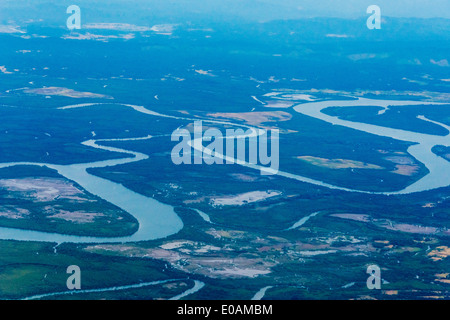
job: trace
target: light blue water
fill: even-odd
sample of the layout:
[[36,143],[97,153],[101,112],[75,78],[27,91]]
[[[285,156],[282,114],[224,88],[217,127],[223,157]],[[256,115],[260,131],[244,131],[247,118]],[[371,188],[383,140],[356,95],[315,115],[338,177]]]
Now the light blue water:
[[[415,101],[380,100],[360,98],[356,100],[342,101],[325,101],[301,104],[294,107],[294,110],[302,114],[334,124],[380,136],[416,143],[407,150],[410,154],[425,165],[429,171],[427,175],[411,185],[401,190],[394,192],[387,192],[383,194],[403,194],[419,192],[449,186],[450,184],[450,162],[438,156],[431,151],[435,145],[439,145],[450,146],[450,133],[445,136],[440,136],[420,133],[390,128],[369,124],[344,120],[322,113],[323,109],[330,107],[378,106],[386,108],[390,106],[425,105],[446,105],[443,103],[439,103]],[[419,116],[418,118],[423,120],[432,122],[448,130],[448,126]]]
[[183,224],[172,206],[161,203],[156,200],[137,193],[117,183],[89,174],[86,170],[90,168],[95,168],[111,166],[139,161],[148,158],[146,155],[122,149],[100,146],[93,140],[83,143],[90,146],[101,149],[131,154],[134,157],[81,164],[65,165],[56,165],[40,163],[12,163],[0,164],[0,168],[18,165],[31,165],[44,166],[53,169],[66,178],[74,181],[87,191],[117,206],[132,215],[138,220],[139,226],[138,231],[131,236],[119,237],[93,237],[69,235],[9,228],[0,228],[0,239],[6,240],[41,241],[62,243],[66,242],[77,243],[90,243],[133,242],[151,240],[167,237],[178,232],[183,228]]
[[[133,215],[139,221],[139,229],[134,235],[123,237],[85,237],[7,228],[0,228],[0,239],[8,239],[28,241],[35,241],[87,243],[133,242],[163,238],[176,233],[183,228],[183,223],[174,211],[173,207],[159,202],[154,199],[143,196],[126,188],[122,185],[87,173],[86,169],[113,166],[147,159],[148,155],[122,149],[98,145],[96,141],[114,141],[118,139],[88,140],[83,145],[105,150],[130,154],[129,158],[102,161],[82,164],[64,165],[57,165],[41,163],[10,163],[0,164],[0,168],[18,165],[29,165],[46,166],[56,170],[63,176],[76,182],[89,192],[100,197]],[[385,108],[391,105],[442,105],[443,103],[413,101],[379,100],[360,98],[356,100],[341,101],[325,101],[306,103],[295,106],[294,110],[305,115],[336,125],[343,126],[372,134],[410,142],[417,143],[408,149],[409,153],[428,168],[429,174],[402,190],[391,192],[372,192],[353,189],[333,185],[306,177],[278,170],[278,175],[288,178],[333,189],[355,192],[379,194],[404,194],[425,191],[450,185],[450,163],[444,159],[431,152],[432,147],[436,145],[450,146],[450,133],[445,136],[432,135],[344,120],[322,113],[323,109],[330,107],[377,106]],[[140,106],[128,105],[122,105],[132,108],[138,112],[154,116],[193,121],[198,120],[159,114]],[[262,166],[244,163],[240,165],[259,170],[271,170]],[[84,104],[59,108],[64,109],[102,105],[103,104]],[[450,129],[446,125],[420,117],[423,121],[430,121],[445,128]],[[230,123],[212,120],[206,120],[205,122],[230,125]],[[209,216],[203,213],[202,218],[209,222]],[[298,222],[296,227],[306,222],[304,218]],[[211,151],[201,146],[199,151]],[[151,136],[132,139],[150,139]],[[215,154],[226,159],[225,155]],[[192,147],[196,148],[196,144],[192,143]]]

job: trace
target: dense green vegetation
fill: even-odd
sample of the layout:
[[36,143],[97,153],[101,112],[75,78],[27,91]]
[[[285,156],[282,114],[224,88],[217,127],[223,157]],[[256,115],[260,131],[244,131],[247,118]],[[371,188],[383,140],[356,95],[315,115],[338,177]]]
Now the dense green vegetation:
[[377,114],[382,108],[370,106],[341,108],[337,107],[328,108],[322,111],[327,114],[351,121],[375,124],[380,126],[400,129],[415,132],[444,136],[449,133],[446,129],[433,123],[422,120],[417,118],[418,115],[423,115],[432,120],[444,123],[449,123],[450,115],[449,105],[444,105],[422,106],[392,106],[385,112],[381,115]]
[[[448,21],[440,21],[437,28],[430,28],[430,22],[391,19],[384,29],[375,35],[360,27],[360,21],[311,19],[307,20],[228,25],[216,23],[178,25],[171,36],[137,32],[128,40],[113,38],[106,41],[61,39],[69,33],[61,28],[27,25],[27,34],[0,34],[0,63],[8,72],[0,72],[0,163],[24,161],[65,165],[121,158],[130,155],[91,148],[80,143],[93,139],[115,139],[154,136],[151,140],[98,142],[102,145],[142,152],[150,159],[120,166],[90,169],[89,173],[117,182],[134,191],[175,207],[185,226],[180,232],[165,239],[102,248],[86,245],[7,241],[0,241],[0,299],[18,299],[37,294],[66,291],[67,265],[81,266],[83,289],[97,289],[173,278],[191,288],[195,279],[205,282],[206,287],[186,299],[250,299],[261,287],[270,286],[265,299],[348,299],[369,298],[394,299],[438,297],[449,298],[448,282],[449,258],[435,254],[449,247],[450,209],[450,187],[410,195],[390,196],[337,191],[277,176],[260,176],[259,172],[236,165],[173,165],[170,156],[173,145],[170,135],[177,127],[190,125],[190,121],[144,115],[117,103],[139,105],[160,113],[198,119],[212,119],[211,113],[261,112],[282,111],[292,115],[291,120],[262,122],[259,126],[280,128],[280,170],[319,180],[339,186],[369,191],[398,191],[424,176],[428,170],[408,155],[407,150],[411,144],[332,125],[299,114],[288,108],[271,109],[252,98],[271,100],[265,94],[276,91],[309,93],[314,99],[348,99],[355,95],[378,99],[407,99],[448,101],[448,68],[431,63],[449,58]],[[115,236],[132,234],[138,227],[135,218],[85,191],[82,196],[89,202],[79,202],[62,198],[39,202],[29,193],[12,191],[0,187],[0,214],[12,208],[21,208],[31,212],[23,220],[0,215],[0,226],[78,235]],[[417,119],[418,114],[450,126],[450,105],[393,107],[380,116],[378,107],[328,108],[327,113],[345,119],[437,135],[448,134],[443,127]],[[140,289],[53,297],[57,299],[168,299],[186,290],[185,286],[170,287],[159,285]],[[44,167],[16,166],[0,169],[0,179],[63,179],[57,173]],[[212,206],[213,198],[267,190],[280,191],[279,196],[239,206]],[[300,156],[357,161],[378,166],[383,169],[328,168],[299,160]],[[49,209],[54,210],[98,212],[104,215],[90,223],[79,224],[59,219],[49,219]],[[58,87],[104,95],[110,98],[50,96],[27,93],[25,88],[37,88]],[[264,268],[271,272],[255,277],[222,275],[223,264],[210,265],[214,260],[233,262],[249,268]],[[383,290],[376,292],[366,289],[366,268],[370,263],[382,267]],[[407,157],[415,168],[410,174],[398,174],[393,157]],[[163,244],[189,241],[205,250],[162,249]],[[316,212],[320,212],[298,229],[285,231],[300,219]],[[63,110],[58,107],[86,103],[106,103],[105,105]],[[351,214],[367,217],[361,221],[339,218],[335,214]],[[194,209],[198,209],[209,215],[213,224],[203,221]],[[444,158],[449,149],[438,145],[433,151]],[[351,35],[347,38],[328,37],[337,32]],[[423,32],[411,31],[411,24],[422,26]],[[119,31],[91,31],[116,36]],[[169,262],[170,253],[184,258]],[[223,131],[229,126],[216,126]],[[228,122],[243,123],[230,118]]]
[[[57,253],[53,253],[55,244],[47,243],[7,241],[0,241],[0,246],[2,254],[0,258],[0,295],[2,299],[16,299],[23,298],[38,294],[67,291],[66,280],[71,275],[66,273],[67,266],[77,265],[81,268],[82,289],[106,288],[125,285],[169,279],[185,279],[185,275],[170,269],[165,269],[163,263],[151,260],[132,259],[116,257],[108,257],[87,253],[72,245],[62,245],[57,248]],[[134,272],[129,272],[131,267]]]
[[[126,212],[104,200],[88,193],[75,183],[67,180],[55,171],[45,167],[31,166],[15,166],[0,169],[0,181],[6,181],[3,179],[29,179],[26,184],[33,183],[37,186],[37,190],[22,191],[9,191],[5,188],[0,188],[0,212],[10,212],[15,215],[19,211],[18,218],[11,218],[6,214],[0,216],[0,226],[14,228],[84,236],[95,236],[114,237],[134,234],[139,226],[136,219]],[[48,192],[64,183],[74,186],[79,192],[71,198],[59,197],[38,199],[46,196],[45,192]],[[43,182],[51,185],[38,185]],[[51,183],[60,183],[52,187]],[[48,180],[50,178],[59,180]],[[93,217],[89,218],[90,213]]]

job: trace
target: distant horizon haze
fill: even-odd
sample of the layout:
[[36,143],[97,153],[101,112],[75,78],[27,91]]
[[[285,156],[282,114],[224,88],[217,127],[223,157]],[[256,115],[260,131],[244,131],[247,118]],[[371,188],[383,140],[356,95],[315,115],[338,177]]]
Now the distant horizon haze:
[[170,0],[39,0],[1,0],[0,5],[0,24],[19,21],[40,20],[47,22],[56,22],[63,21],[65,17],[65,8],[71,5],[78,5],[83,11],[87,22],[109,22],[150,23],[178,23],[202,21],[226,22],[230,21],[243,22],[262,22],[277,20],[323,17],[353,19],[368,16],[366,10],[371,4],[380,6],[383,16],[388,17],[411,18],[443,18],[450,19],[450,0],[435,0],[431,1],[419,0],[323,0],[319,1],[313,0]]

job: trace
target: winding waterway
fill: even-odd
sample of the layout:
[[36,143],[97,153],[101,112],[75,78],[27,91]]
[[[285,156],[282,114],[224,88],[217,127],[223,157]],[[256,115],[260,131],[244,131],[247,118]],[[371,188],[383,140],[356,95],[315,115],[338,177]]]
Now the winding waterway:
[[[82,145],[113,152],[118,152],[130,155],[124,158],[87,163],[66,165],[59,165],[43,163],[22,162],[6,163],[0,164],[0,168],[22,165],[30,165],[43,166],[53,169],[66,178],[74,181],[87,191],[121,208],[136,218],[139,224],[137,232],[130,236],[120,237],[88,237],[9,228],[0,228],[0,239],[7,239],[27,241],[43,241],[61,243],[67,242],[78,243],[119,243],[152,240],[167,237],[180,231],[183,227],[183,223],[175,212],[173,207],[137,193],[117,183],[89,174],[86,169],[120,165],[149,159],[145,154],[119,148],[102,146],[101,142],[151,139],[151,136],[123,139],[101,139],[84,141]],[[332,124],[346,127],[372,134],[415,143],[408,149],[409,153],[426,166],[429,171],[427,175],[402,190],[391,192],[373,192],[347,188],[330,184],[306,177],[278,170],[278,175],[288,178],[333,189],[355,192],[377,194],[402,194],[420,192],[450,185],[450,163],[432,152],[431,148],[436,145],[450,146],[450,131],[446,125],[420,117],[424,121],[429,121],[446,128],[449,132],[446,136],[441,136],[426,134],[344,120],[322,113],[323,109],[331,107],[378,106],[385,107],[399,105],[440,105],[445,103],[438,103],[414,101],[378,100],[360,98],[355,100],[322,101],[299,104],[294,107],[294,111]],[[125,104],[116,104],[131,108],[138,112],[152,116],[177,119],[188,121],[198,121],[194,119],[161,114],[140,106]],[[249,134],[237,138],[243,138],[261,134],[257,129],[245,125],[213,120],[202,120],[211,123],[238,126],[251,130]],[[92,103],[67,106],[59,108],[61,110],[106,105],[102,103]],[[270,168],[245,162],[239,164],[253,169],[270,172]],[[194,140],[190,144],[194,149],[211,154],[213,152]],[[217,152],[215,156],[228,161],[237,161]]]
[[385,108],[389,106],[424,105],[449,105],[444,103],[439,103],[415,101],[379,100],[360,98],[354,100],[344,101],[340,100],[336,101],[327,101],[299,104],[294,107],[295,111],[308,116],[330,123],[334,125],[338,125],[376,135],[414,143],[408,150],[411,155],[426,166],[429,171],[427,175],[402,190],[391,192],[385,192],[382,194],[405,194],[425,191],[448,186],[450,185],[450,162],[432,152],[432,148],[437,145],[450,146],[450,133],[449,126],[435,121],[429,120],[422,116],[417,117],[422,120],[431,122],[444,128],[448,131],[447,135],[443,136],[420,133],[357,122],[353,122],[328,115],[322,112],[325,108],[334,107],[377,106]]
[[[0,164],[0,168],[22,165],[44,166],[53,169],[66,178],[74,181],[87,191],[121,208],[136,218],[139,224],[138,230],[132,236],[118,237],[87,237],[9,228],[0,228],[0,240],[38,241],[53,242],[58,244],[67,242],[76,243],[118,243],[143,241],[163,238],[178,232],[183,228],[183,223],[175,212],[173,207],[159,202],[155,199],[144,196],[129,189],[120,184],[89,174],[86,169],[121,165],[148,159],[146,154],[123,149],[103,146],[98,143],[112,141],[144,140],[153,138],[149,136],[136,138],[120,139],[101,139],[84,141],[83,145],[112,152],[118,152],[130,155],[126,158],[87,163],[66,165],[59,165],[43,163],[23,162],[6,163]],[[323,109],[331,107],[378,106],[384,107],[384,112],[389,106],[404,105],[440,105],[440,103],[409,101],[376,100],[360,98],[355,100],[343,101],[324,101],[299,104],[294,107],[295,111],[310,117],[334,124],[376,135],[414,143],[408,150],[410,154],[425,165],[429,171],[427,175],[402,190],[391,192],[381,192],[377,194],[404,194],[425,191],[450,185],[450,163],[444,159],[434,154],[431,150],[433,146],[438,145],[450,146],[450,130],[449,126],[418,116],[422,121],[429,121],[446,129],[449,133],[445,136],[432,135],[343,120],[323,113]],[[352,189],[333,185],[306,177],[278,170],[276,174],[299,181],[334,189],[352,192],[375,193],[367,191]],[[91,293],[131,289],[160,284],[171,281],[167,280],[117,287],[76,291],[79,293]],[[136,111],[147,115],[191,121],[199,120],[160,114],[144,107],[125,104],[117,104],[132,108]],[[259,130],[245,125],[213,120],[202,120],[206,122],[244,127],[251,130],[249,134],[234,138],[243,138],[259,135]],[[194,287],[171,299],[180,299],[203,288],[204,282],[195,281]],[[36,299],[73,293],[66,291],[33,296],[26,299]],[[211,154],[211,150],[194,140],[190,144],[194,149]],[[270,168],[243,162],[239,162],[243,166],[272,173]],[[58,109],[64,110],[68,109],[104,105],[100,103],[93,103],[67,106]],[[270,286],[261,289],[252,299],[262,299]],[[298,228],[316,213],[302,219],[290,228]],[[206,222],[212,223],[209,216],[196,210]],[[216,152],[214,156],[230,161],[236,161]]]
[[[74,181],[87,191],[121,208],[136,218],[139,224],[138,229],[133,235],[122,237],[95,237],[68,235],[36,231],[8,228],[0,228],[0,239],[9,239],[27,241],[42,241],[62,243],[66,242],[79,243],[90,243],[135,242],[163,238],[182,230],[183,224],[172,206],[161,203],[152,198],[144,196],[129,189],[120,184],[89,174],[86,169],[119,165],[148,159],[147,155],[123,149],[102,146],[98,145],[96,140],[90,140],[82,143],[88,146],[113,152],[129,153],[132,157],[81,164],[63,165],[23,162],[0,164],[0,168],[21,165],[29,165],[44,166],[53,169],[66,178]],[[110,141],[108,138],[100,141]]]
[[[21,300],[37,300],[52,297],[66,295],[76,295],[83,294],[96,293],[120,291],[143,288],[163,284],[179,281],[182,281],[179,279],[171,279],[169,280],[165,280],[149,282],[145,282],[137,284],[111,287],[95,289],[73,290],[69,290],[65,291],[48,293],[27,297]],[[201,281],[195,280],[193,287],[180,294],[169,299],[170,300],[179,300],[185,297],[197,292],[203,288],[205,284]]]

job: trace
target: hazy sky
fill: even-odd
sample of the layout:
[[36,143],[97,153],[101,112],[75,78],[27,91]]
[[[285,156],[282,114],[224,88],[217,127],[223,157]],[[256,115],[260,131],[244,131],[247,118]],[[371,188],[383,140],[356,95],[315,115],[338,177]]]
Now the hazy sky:
[[364,9],[371,5],[377,5],[381,7],[383,13],[388,16],[405,17],[441,17],[450,18],[450,0],[283,0],[279,1],[275,0],[261,0],[261,2],[272,3],[282,3],[287,4],[294,8],[295,6],[299,7],[307,14],[329,16],[360,16],[365,14]]
[[0,0],[0,21],[23,19],[36,19],[41,18],[48,21],[65,19],[65,9],[70,5],[75,4],[83,8],[89,21],[120,20],[129,21],[136,20],[141,21],[154,20],[180,22],[184,20],[209,19],[218,21],[225,20],[265,21],[279,19],[292,19],[310,17],[329,17],[358,18],[367,16],[366,10],[369,5],[379,5],[382,11],[382,15],[394,17],[418,17],[422,18],[441,17],[450,19],[450,0]]

